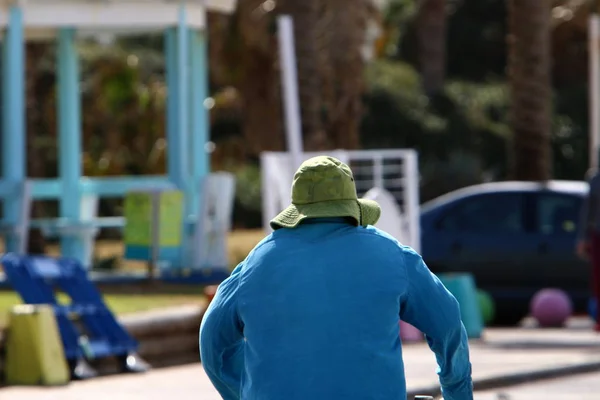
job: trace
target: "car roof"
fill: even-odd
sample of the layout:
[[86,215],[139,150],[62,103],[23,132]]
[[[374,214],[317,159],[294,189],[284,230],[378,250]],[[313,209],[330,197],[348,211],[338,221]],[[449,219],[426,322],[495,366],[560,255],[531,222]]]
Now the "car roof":
[[583,196],[588,190],[588,184],[584,181],[551,180],[546,182],[505,181],[485,183],[466,187],[448,193],[427,202],[421,206],[421,211],[425,212],[442,205],[472,195],[497,192],[528,192],[549,191],[558,193],[573,194]]

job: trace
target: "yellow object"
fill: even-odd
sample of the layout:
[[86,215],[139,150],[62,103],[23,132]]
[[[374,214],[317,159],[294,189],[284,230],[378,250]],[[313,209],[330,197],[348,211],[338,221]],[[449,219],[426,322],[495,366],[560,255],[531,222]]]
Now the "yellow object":
[[153,193],[133,192],[127,194],[124,201],[124,215],[126,219],[126,223],[124,229],[124,240],[127,245],[138,246],[152,246],[152,229],[153,207]]
[[52,307],[44,305],[19,305],[12,308],[9,316],[8,335],[6,345],[5,377],[7,385],[63,385],[69,383],[70,375],[64,352],[62,343]]
[[181,245],[182,239],[182,232],[181,228],[184,214],[184,201],[183,192],[175,190],[160,192],[131,192],[126,195],[124,206],[124,215],[126,219],[124,230],[124,243],[129,246],[153,246],[153,231],[155,225],[158,229],[158,245],[162,247],[177,247]]
[[159,221],[158,225],[159,229],[159,246],[164,247],[177,247],[181,245],[182,239],[182,229],[181,229],[184,211],[184,202],[183,193],[180,191],[168,191],[160,194],[158,215]]

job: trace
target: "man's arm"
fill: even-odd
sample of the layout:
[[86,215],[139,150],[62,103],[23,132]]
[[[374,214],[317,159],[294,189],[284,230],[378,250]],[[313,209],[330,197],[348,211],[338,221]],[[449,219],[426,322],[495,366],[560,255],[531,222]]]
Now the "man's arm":
[[240,396],[241,377],[244,366],[243,335],[243,327],[237,312],[237,292],[239,284],[239,276],[243,264],[240,264],[225,281],[221,283],[203,318],[200,329],[200,354],[203,367],[209,378],[224,400],[238,400]]
[[420,256],[412,250],[405,250],[404,254],[408,276],[408,292],[401,307],[400,316],[402,320],[411,324],[425,334],[429,347],[435,354],[438,365],[438,373],[444,400],[473,400],[473,395],[467,334],[461,320],[459,305],[457,301],[436,276],[431,273]]

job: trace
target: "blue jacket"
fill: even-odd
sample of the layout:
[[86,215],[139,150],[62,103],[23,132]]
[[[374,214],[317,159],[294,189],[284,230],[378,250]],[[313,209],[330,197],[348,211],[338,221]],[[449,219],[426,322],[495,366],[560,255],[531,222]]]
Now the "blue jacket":
[[338,219],[317,219],[300,224],[298,228],[277,230],[260,242],[220,286],[204,317],[200,330],[200,352],[205,371],[224,400],[348,400],[357,399],[406,400],[406,387],[399,330],[399,318],[426,333],[427,342],[437,358],[439,378],[445,400],[471,400],[473,396],[467,336],[461,320],[457,301],[428,269],[419,254],[374,227],[356,227]]

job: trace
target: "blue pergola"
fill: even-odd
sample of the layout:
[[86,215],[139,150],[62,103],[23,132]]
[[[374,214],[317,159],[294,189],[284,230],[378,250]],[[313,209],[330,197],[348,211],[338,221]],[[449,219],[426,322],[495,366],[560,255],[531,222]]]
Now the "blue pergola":
[[[60,219],[52,221],[52,225],[59,228],[62,255],[83,260],[89,241],[81,232],[90,228],[90,223],[82,219],[82,199],[87,196],[110,197],[122,197],[132,189],[176,188],[185,192],[185,206],[188,219],[198,212],[200,180],[209,172],[209,157],[205,149],[209,136],[208,111],[204,104],[208,94],[206,10],[232,12],[237,0],[190,0],[178,1],[154,0],[0,0],[0,27],[3,31],[2,82],[2,176],[0,180],[0,197],[4,202],[4,224],[16,224],[23,198],[20,191],[12,190],[27,181],[26,169],[25,44],[26,40],[56,40],[59,175],[57,179],[31,180],[31,199],[58,199],[60,203]],[[104,34],[125,35],[164,32],[165,41],[166,77],[168,87],[167,112],[168,176],[93,178],[82,178],[81,140],[81,117],[79,60],[76,48],[76,38]],[[93,223],[94,228],[119,225],[116,219],[98,219]],[[9,233],[6,237],[7,251],[17,251],[17,236]]]

